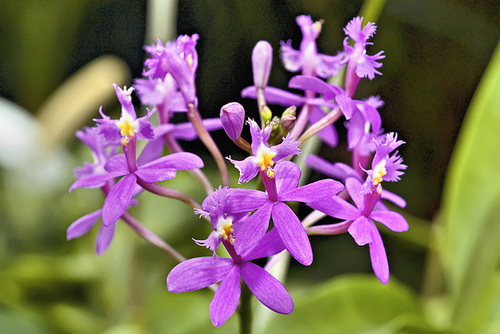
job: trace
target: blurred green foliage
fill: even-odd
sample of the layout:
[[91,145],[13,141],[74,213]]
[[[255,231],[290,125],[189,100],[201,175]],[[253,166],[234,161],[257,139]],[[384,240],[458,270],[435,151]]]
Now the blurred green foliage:
[[[382,286],[371,272],[367,248],[359,248],[347,236],[312,238],[316,262],[308,269],[292,263],[287,285],[297,306],[293,315],[273,317],[267,331],[284,328],[290,332],[345,333],[377,332],[381,333],[500,332],[500,283],[498,271],[500,221],[498,215],[498,139],[500,58],[498,49],[472,105],[471,100],[498,42],[500,23],[500,3],[496,0],[388,0],[376,21],[378,28],[371,51],[385,50],[383,76],[360,84],[358,98],[376,94],[386,102],[381,114],[386,131],[397,131],[406,143],[400,152],[409,167],[401,182],[389,188],[407,199],[406,215],[411,231],[402,235],[384,234],[392,275],[390,285]],[[209,290],[177,295],[166,292],[165,277],[176,263],[132,233],[124,224],[119,224],[113,246],[100,258],[94,252],[96,231],[68,243],[64,231],[75,219],[100,207],[104,198],[98,191],[77,190],[68,195],[72,169],[90,159],[89,153],[76,139],[59,145],[70,154],[58,182],[50,189],[18,182],[12,170],[0,169],[0,333],[147,333],[154,332],[187,333],[201,332],[233,333],[239,325],[237,315],[220,329],[212,328],[207,311],[212,294]],[[0,94],[35,114],[47,97],[77,70],[98,56],[111,53],[129,63],[133,77],[140,76],[144,53],[142,48],[147,8],[146,1],[92,0],[64,1],[0,0]],[[202,116],[215,118],[222,104],[241,100],[238,92],[252,82],[250,56],[254,43],[263,38],[274,46],[274,65],[270,85],[284,87],[291,76],[279,66],[278,41],[291,39],[296,48],[302,36],[293,19],[303,13],[325,22],[317,45],[321,53],[334,54],[342,47],[343,27],[361,9],[363,1],[179,1],[177,29],[179,34],[199,33],[200,66],[197,81]],[[131,211],[148,227],[188,257],[208,254],[194,245],[190,238],[203,239],[210,228],[181,204],[143,194],[140,206]],[[167,185],[202,201],[201,189],[186,172],[181,174]],[[333,152],[322,147],[321,154],[331,160],[349,159],[342,149]],[[449,161],[466,112],[467,116],[448,176]],[[223,155],[239,155],[230,142],[222,145]],[[256,116],[255,101],[242,101],[250,116]],[[209,164],[208,173],[216,185],[215,170]],[[214,135],[217,142],[226,142],[224,133]],[[205,154],[197,142],[188,148]],[[363,272],[363,276],[346,275]],[[345,132],[339,123],[339,133]]]

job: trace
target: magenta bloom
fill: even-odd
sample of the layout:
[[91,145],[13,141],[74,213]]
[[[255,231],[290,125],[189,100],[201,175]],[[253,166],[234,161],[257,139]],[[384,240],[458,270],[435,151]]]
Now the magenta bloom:
[[299,141],[293,141],[289,135],[283,139],[282,143],[275,146],[269,147],[268,142],[272,129],[271,125],[266,126],[262,131],[255,121],[249,119],[248,121],[252,138],[252,142],[251,146],[253,155],[248,157],[242,161],[238,161],[232,160],[229,156],[228,160],[231,161],[240,172],[240,176],[238,183],[250,181],[253,178],[261,171],[266,171],[270,167],[272,168],[276,162],[291,155],[297,154],[301,151],[298,149]]
[[328,206],[336,194],[344,188],[341,183],[333,180],[322,180],[298,188],[301,171],[296,164],[288,161],[281,161],[274,169],[274,177],[264,180],[267,192],[253,191],[241,189],[228,199],[229,212],[247,212],[257,209],[237,231],[234,245],[237,252],[247,245],[260,239],[268,229],[271,217],[275,228],[286,248],[297,261],[304,265],[311,265],[313,258],[311,246],[305,230],[296,214],[284,202],[291,201],[302,202],[309,206],[314,202],[321,202]]
[[233,245],[238,238],[238,230],[247,223],[248,213],[231,214],[231,205],[228,201],[241,196],[241,189],[235,189],[221,188],[206,198],[202,206],[203,211],[198,212],[209,216],[214,230],[206,241],[196,241],[200,245],[205,246],[215,252],[220,243],[224,244],[231,258],[223,258],[215,256],[196,258],[185,261],[172,269],[167,278],[167,287],[170,292],[185,292],[203,288],[221,281],[210,305],[210,317],[214,326],[219,327],[235,312],[239,301],[241,290],[240,282],[241,278],[258,300],[273,311],[287,315],[293,311],[293,301],[288,293],[281,283],[266,271],[250,261],[260,258],[265,258],[277,254],[283,250],[284,246],[275,230],[271,230],[262,238],[251,244],[241,244],[240,251],[236,251]]
[[[363,29],[361,27],[363,18],[359,17],[356,17],[349,22],[344,30],[347,36],[344,40],[344,58],[342,61],[343,64],[348,64],[346,74],[346,91],[348,92],[348,96],[352,97],[359,81],[358,79],[368,77],[371,81],[375,76],[375,74],[382,75],[377,69],[383,65],[378,60],[384,59],[383,51],[371,56],[366,53],[366,46],[374,43],[366,41],[375,34],[377,28],[374,23],[368,22]],[[348,36],[355,42],[354,46],[350,46],[348,42]]]
[[[361,189],[361,183],[355,178],[348,178],[346,181],[346,188],[356,206],[354,206],[339,198],[335,198],[335,201],[326,206],[324,203],[315,203],[314,208],[323,211],[329,215],[340,219],[344,219],[346,223],[351,222],[348,231],[359,246],[369,245],[372,267],[375,274],[383,284],[387,284],[389,280],[389,269],[387,257],[381,236],[376,226],[373,221],[378,221],[394,232],[403,232],[408,230],[408,224],[402,215],[396,212],[385,210],[374,210],[376,205],[380,199],[380,194],[375,194],[363,195]],[[320,225],[323,231],[327,231],[328,227]]]
[[95,119],[96,122],[100,123],[99,129],[105,138],[108,145],[126,145],[138,139],[153,139],[154,137],[151,124],[147,119],[152,115],[153,111],[148,112],[145,116],[138,118],[133,105],[131,95],[134,88],[122,89],[115,84],[113,85],[122,108],[121,116],[119,120],[113,120],[103,113],[101,107],[100,112],[102,119]]
[[149,46],[144,49],[150,53],[151,57],[145,61],[145,65],[148,69],[142,73],[149,78],[157,78],[164,80],[168,72],[175,80],[183,96],[186,103],[195,103],[196,99],[195,76],[198,63],[198,56],[195,48],[199,36],[195,34],[190,37],[186,35],[179,36],[175,42],[169,42],[164,45],[158,40],[156,46]]
[[336,74],[341,68],[342,54],[331,56],[320,54],[317,51],[316,40],[321,30],[321,22],[313,22],[310,16],[301,15],[295,19],[302,32],[303,38],[300,45],[300,50],[294,50],[291,45],[291,40],[286,42],[281,42],[281,58],[284,66],[288,71],[295,72],[302,70],[302,74],[310,76],[316,76],[326,78]]

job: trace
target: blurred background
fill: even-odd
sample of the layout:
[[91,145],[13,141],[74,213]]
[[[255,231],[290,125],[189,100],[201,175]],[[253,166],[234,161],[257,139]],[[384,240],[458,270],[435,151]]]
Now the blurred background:
[[[153,2],[137,0],[70,0],[0,0],[0,273],[0,333],[65,333],[82,332],[135,333],[212,331],[207,309],[212,295],[209,291],[180,295],[168,294],[165,284],[166,276],[175,262],[119,224],[113,244],[103,256],[94,253],[96,230],[76,240],[66,241],[65,231],[74,220],[102,206],[103,196],[96,190],[80,189],[68,194],[67,190],[73,181],[72,170],[91,159],[90,153],[74,136],[74,132],[85,125],[92,125],[101,104],[107,114],[118,114],[119,108],[111,83],[130,86],[132,78],[140,77],[145,56],[143,45],[155,43],[157,31],[163,41],[179,34],[199,34],[197,88],[202,117],[217,117],[221,106],[232,101],[243,103],[250,117],[257,117],[255,101],[240,99],[240,90],[252,84],[250,55],[257,40],[268,40],[274,48],[274,64],[269,85],[285,89],[292,75],[282,68],[279,59],[279,41],[291,39],[295,48],[299,47],[301,32],[294,19],[304,13],[324,22],[318,45],[319,53],[334,54],[341,49],[344,36],[342,28],[370,2],[333,0],[327,1],[160,1],[152,11]],[[379,95],[386,105],[380,110],[385,131],[397,131],[406,144],[399,150],[409,168],[400,182],[386,187],[408,200],[405,212],[410,222],[408,236],[384,235],[393,280],[400,283],[402,293],[424,294],[429,288],[429,250],[427,246],[433,221],[438,214],[448,164],[467,109],[499,39],[500,7],[498,0],[388,0],[374,14],[378,28],[368,53],[385,52],[381,76],[360,82],[356,98]],[[309,269],[292,262],[286,285],[294,297],[304,295],[314,284],[345,275],[366,273],[369,280],[379,284],[372,273],[367,247],[357,247],[349,235],[312,238],[315,260]],[[143,194],[140,206],[132,210],[142,223],[180,250],[187,257],[207,255],[207,251],[191,243],[191,238],[204,239],[210,229],[182,204]],[[168,186],[187,193],[201,203],[200,186],[187,174],[180,173]],[[244,157],[220,130],[213,135],[225,156]],[[319,154],[331,161],[347,160],[344,140],[336,151],[322,146]],[[183,146],[210,161],[199,141]],[[238,319],[235,315],[219,332],[231,332],[237,327]],[[215,186],[219,180],[209,161],[207,171]],[[432,276],[434,292],[443,288],[438,276]],[[346,131],[340,121],[337,127],[343,139]],[[310,179],[315,180],[324,177],[312,172]],[[151,25],[159,18],[160,29]]]

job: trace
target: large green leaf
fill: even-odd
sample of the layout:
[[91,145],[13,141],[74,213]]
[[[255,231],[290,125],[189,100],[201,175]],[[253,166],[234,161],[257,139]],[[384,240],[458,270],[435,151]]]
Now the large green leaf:
[[492,298],[488,298],[488,288],[492,275],[500,257],[500,149],[498,144],[500,140],[500,44],[496,50],[489,66],[482,79],[466,115],[450,165],[446,181],[442,209],[442,226],[439,245],[446,271],[450,292],[452,309],[450,322],[458,329],[466,330],[479,329],[482,323],[487,319]]
[[361,276],[344,276],[329,281],[308,292],[296,297],[294,313],[288,315],[275,317],[267,329],[267,333],[369,333],[393,333],[403,331],[425,333],[430,331],[423,318],[415,294],[393,280],[387,285],[383,285],[373,277]]

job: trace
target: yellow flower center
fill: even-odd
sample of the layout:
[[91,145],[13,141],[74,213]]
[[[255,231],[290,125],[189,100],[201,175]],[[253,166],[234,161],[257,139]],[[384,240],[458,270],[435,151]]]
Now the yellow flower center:
[[188,64],[191,69],[193,64],[193,59],[192,54],[188,54],[187,59],[186,59]]
[[377,186],[384,180],[381,178],[387,174],[387,171],[385,167],[385,160],[383,160],[377,164],[373,170],[372,183],[375,188]]
[[259,149],[255,158],[256,158],[256,162],[261,170],[261,171],[265,171],[268,167],[273,167],[274,165],[274,161],[272,160],[275,155],[275,154],[270,148],[263,145],[259,148]]
[[231,238],[231,242],[235,240],[232,234],[233,234],[234,230],[232,227],[232,218],[219,218],[219,220],[217,226],[217,234],[222,238],[225,240]]
[[125,145],[131,140],[129,139],[133,138],[138,131],[139,129],[139,125],[137,120],[133,119],[130,115],[126,114],[122,116],[117,124],[118,128],[121,130],[120,133],[123,138],[121,143]]

